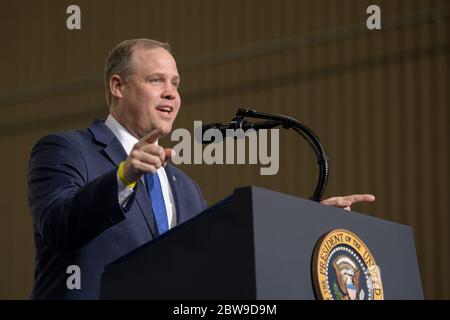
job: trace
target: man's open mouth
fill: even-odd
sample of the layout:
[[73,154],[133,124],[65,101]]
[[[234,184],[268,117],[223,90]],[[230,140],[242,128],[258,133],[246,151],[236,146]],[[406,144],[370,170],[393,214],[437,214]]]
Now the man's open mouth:
[[173,107],[171,106],[158,106],[156,109],[161,112],[163,112],[169,114],[173,111]]

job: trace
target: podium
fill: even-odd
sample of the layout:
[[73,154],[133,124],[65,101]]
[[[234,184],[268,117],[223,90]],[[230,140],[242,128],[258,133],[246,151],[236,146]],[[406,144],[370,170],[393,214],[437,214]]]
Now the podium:
[[214,205],[190,220],[170,230],[157,239],[142,246],[107,266],[102,276],[100,299],[269,299],[317,299],[312,278],[314,249],[321,236],[334,229],[346,229],[358,235],[370,249],[380,269],[384,295],[384,299],[424,299],[412,230],[407,226],[325,205],[293,196],[255,187],[243,187],[235,190],[231,196]]

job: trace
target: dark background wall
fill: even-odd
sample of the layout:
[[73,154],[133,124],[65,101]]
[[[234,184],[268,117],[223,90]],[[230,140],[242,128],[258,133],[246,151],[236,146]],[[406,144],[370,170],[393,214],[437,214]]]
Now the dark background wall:
[[[33,284],[34,252],[31,221],[27,206],[26,174],[29,151],[39,137],[51,132],[88,126],[94,117],[107,118],[102,82],[102,70],[106,54],[117,43],[127,38],[147,37],[171,42],[182,78],[182,110],[174,126],[192,129],[193,120],[225,122],[231,119],[237,107],[246,106],[261,111],[282,113],[300,119],[319,135],[330,156],[331,174],[326,196],[368,191],[377,195],[376,204],[354,206],[353,210],[412,226],[414,232],[426,298],[450,298],[449,255],[449,173],[448,164],[449,110],[449,27],[450,1],[400,0],[391,1],[335,0],[305,1],[228,0],[114,1],[27,1],[19,0],[2,7],[0,14],[1,56],[0,96],[1,194],[2,221],[0,225],[0,299],[26,299]],[[305,197],[311,195],[317,174],[313,156],[307,145],[291,132],[281,132],[280,171],[276,176],[259,176],[259,166],[235,165],[182,165],[183,169],[198,182],[210,205],[228,195],[238,186],[254,185]],[[370,31],[365,27],[366,9],[369,4],[378,4],[382,11],[382,30]],[[66,28],[66,9],[71,3],[81,6],[82,30],[70,31]],[[169,138],[162,144],[173,145]]]

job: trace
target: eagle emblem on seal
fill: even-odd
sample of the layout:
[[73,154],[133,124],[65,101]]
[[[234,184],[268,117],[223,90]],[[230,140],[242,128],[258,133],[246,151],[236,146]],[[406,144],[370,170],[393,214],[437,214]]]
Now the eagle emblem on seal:
[[339,287],[343,294],[344,294],[341,299],[344,300],[363,300],[365,295],[365,291],[361,289],[359,284],[360,274],[360,268],[350,259],[346,256],[341,255],[334,259],[332,264],[338,281]]

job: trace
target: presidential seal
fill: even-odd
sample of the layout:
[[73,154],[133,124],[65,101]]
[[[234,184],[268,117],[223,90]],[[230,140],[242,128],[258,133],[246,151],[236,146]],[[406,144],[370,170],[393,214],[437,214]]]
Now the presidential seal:
[[376,263],[374,258],[370,251],[361,239],[352,232],[342,229],[336,229],[324,235],[317,244],[314,251],[312,271],[313,269],[313,279],[316,295],[319,299],[330,300],[383,300],[383,291],[379,268]]

